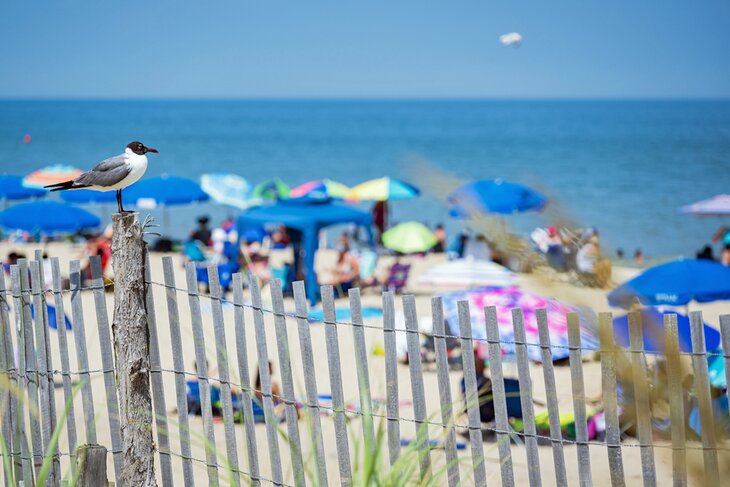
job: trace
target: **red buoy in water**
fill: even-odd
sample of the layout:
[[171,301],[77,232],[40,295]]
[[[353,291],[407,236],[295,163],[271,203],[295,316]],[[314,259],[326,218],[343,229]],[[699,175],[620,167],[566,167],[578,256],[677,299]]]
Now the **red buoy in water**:
[[32,138],[30,134],[25,134],[23,137],[23,142],[24,144],[28,144],[31,142]]

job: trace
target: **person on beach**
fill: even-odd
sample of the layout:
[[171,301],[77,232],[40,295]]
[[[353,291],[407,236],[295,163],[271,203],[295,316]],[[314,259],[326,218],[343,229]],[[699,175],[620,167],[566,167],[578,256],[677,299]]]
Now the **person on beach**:
[[197,219],[198,227],[192,234],[192,239],[196,240],[208,248],[211,244],[212,233],[208,226],[209,220],[208,216],[202,216]]
[[437,240],[436,244],[432,250],[435,253],[444,253],[446,250],[447,235],[445,230],[443,224],[438,224],[435,228],[433,233]]
[[334,279],[333,283],[340,295],[345,295],[348,290],[355,286],[357,280],[360,272],[359,263],[355,256],[350,252],[349,247],[339,251],[338,260],[335,268]]
[[381,242],[381,237],[387,227],[389,213],[387,201],[379,201],[374,204],[372,211],[372,216],[373,224],[376,230],[376,236],[375,234],[376,241]]

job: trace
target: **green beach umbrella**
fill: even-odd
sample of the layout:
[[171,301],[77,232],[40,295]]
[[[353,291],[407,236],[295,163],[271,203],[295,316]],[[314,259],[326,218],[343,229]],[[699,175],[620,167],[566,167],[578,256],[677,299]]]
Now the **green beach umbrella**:
[[422,224],[417,222],[406,222],[397,225],[382,234],[382,239],[383,245],[387,248],[404,254],[424,252],[429,250],[436,245],[437,240],[433,233],[429,228]]
[[263,182],[255,186],[251,193],[251,197],[255,199],[270,200],[275,200],[289,197],[290,189],[288,185],[278,178],[274,178]]

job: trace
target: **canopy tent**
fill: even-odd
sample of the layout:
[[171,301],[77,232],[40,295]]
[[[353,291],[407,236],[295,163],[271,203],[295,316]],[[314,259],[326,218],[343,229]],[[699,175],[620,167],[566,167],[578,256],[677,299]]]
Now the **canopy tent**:
[[[372,222],[370,214],[342,204],[334,203],[330,200],[304,198],[280,200],[272,204],[252,208],[242,213],[238,218],[237,223],[239,235],[244,235],[250,228],[258,228],[267,224],[281,224],[300,233],[299,243],[303,256],[307,294],[313,305],[317,302],[319,295],[319,290],[314,267],[314,259],[319,241],[318,236],[321,229],[337,224],[353,223],[364,227],[368,233],[368,237],[372,242],[372,234],[370,226]],[[299,259],[299,252],[295,252],[295,259]],[[300,262],[296,261],[295,266]]]

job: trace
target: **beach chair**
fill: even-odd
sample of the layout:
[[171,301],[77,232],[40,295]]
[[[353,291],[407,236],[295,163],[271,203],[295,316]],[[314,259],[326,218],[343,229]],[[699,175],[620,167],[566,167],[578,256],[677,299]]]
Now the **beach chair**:
[[[224,292],[228,291],[232,282],[232,275],[240,270],[240,263],[233,261],[218,264],[218,272],[220,285]],[[203,284],[209,289],[208,269],[208,265],[196,265],[196,279],[199,284]]]
[[411,267],[411,264],[403,264],[396,262],[391,267],[384,286],[385,290],[391,291],[399,294],[406,286]]

